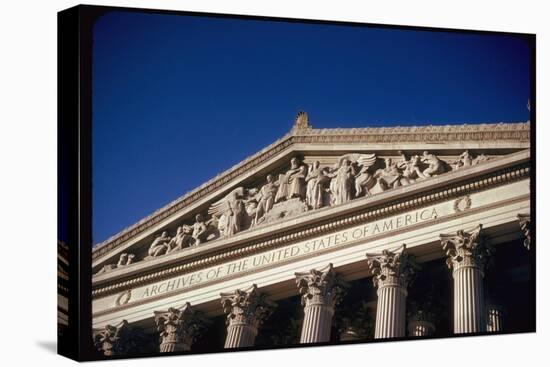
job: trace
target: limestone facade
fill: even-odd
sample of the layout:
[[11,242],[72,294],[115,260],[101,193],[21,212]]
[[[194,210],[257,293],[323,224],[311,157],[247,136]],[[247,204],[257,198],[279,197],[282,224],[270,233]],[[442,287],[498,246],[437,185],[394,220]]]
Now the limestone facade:
[[[217,348],[249,348],[265,342],[271,328],[280,327],[276,314],[284,311],[289,299],[300,299],[289,339],[304,344],[359,340],[441,336],[441,312],[452,320],[452,334],[506,332],[506,314],[501,305],[486,304],[487,278],[495,252],[519,240],[526,255],[535,249],[530,223],[530,123],[352,129],[313,129],[305,112],[298,115],[291,131],[275,143],[98,246],[93,251],[93,310],[94,344],[103,355],[129,354],[141,340],[150,340],[159,353],[189,352],[211,340],[224,340]],[[410,307],[409,292],[421,286],[415,279],[427,264],[447,265],[452,303],[437,314]],[[373,320],[340,327],[342,305],[355,296],[373,311]],[[349,293],[350,285],[371,278],[372,294]],[[224,318],[223,327],[215,323]],[[224,334],[217,339],[214,331]]]

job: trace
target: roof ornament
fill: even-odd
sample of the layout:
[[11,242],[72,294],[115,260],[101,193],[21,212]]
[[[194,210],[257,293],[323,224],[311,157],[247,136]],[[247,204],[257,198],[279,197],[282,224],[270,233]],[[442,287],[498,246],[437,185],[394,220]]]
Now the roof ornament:
[[293,128],[292,129],[293,131],[300,130],[311,129],[312,127],[309,122],[308,115],[307,113],[303,111],[299,111],[296,116]]

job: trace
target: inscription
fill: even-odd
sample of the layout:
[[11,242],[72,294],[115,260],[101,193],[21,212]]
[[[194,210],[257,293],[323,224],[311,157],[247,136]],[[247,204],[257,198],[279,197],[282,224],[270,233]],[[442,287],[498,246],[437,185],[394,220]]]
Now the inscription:
[[235,261],[183,275],[179,277],[154,284],[141,289],[141,295],[132,299],[142,299],[160,295],[177,290],[181,290],[191,286],[214,280],[250,270],[257,269],[290,259],[324,250],[330,248],[402,228],[422,222],[438,218],[437,208],[432,207],[370,223],[333,233],[319,238],[313,239],[263,253],[251,256]]

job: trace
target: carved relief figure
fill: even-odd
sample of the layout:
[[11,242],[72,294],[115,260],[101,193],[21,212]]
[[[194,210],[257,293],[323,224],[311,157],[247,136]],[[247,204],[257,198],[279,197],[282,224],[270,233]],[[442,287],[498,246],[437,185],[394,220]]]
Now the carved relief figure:
[[366,197],[371,195],[371,190],[377,182],[370,170],[371,167],[376,163],[377,159],[376,154],[357,154],[355,160],[356,164],[361,167],[357,173],[355,177],[355,193],[356,197],[362,196],[364,192]]
[[194,241],[193,245],[200,245],[201,243],[206,241],[208,234],[208,228],[204,218],[201,214],[197,214],[195,217],[195,223],[193,224],[192,237]]
[[266,178],[267,183],[261,187],[257,196],[258,205],[257,205],[255,213],[255,224],[261,223],[264,219],[265,214],[271,210],[274,204],[275,198],[277,191],[277,186],[273,179],[273,177],[270,173]]
[[97,273],[98,274],[106,273],[115,269],[129,265],[134,262],[133,261],[134,257],[135,259],[135,255],[131,253],[122,253],[119,258],[117,264],[108,264],[103,266]]
[[168,253],[180,250],[190,246],[193,242],[192,234],[192,227],[187,225],[183,225],[178,228],[176,234],[171,240],[169,244],[169,248]]
[[306,203],[313,209],[317,209],[330,204],[330,196],[328,191],[328,187],[331,181],[330,170],[328,167],[320,168],[317,160],[311,168],[306,179],[308,184],[307,188]]
[[164,232],[156,238],[155,239],[152,243],[148,251],[149,256],[156,257],[168,253],[170,249],[170,245],[169,244],[171,239],[167,232],[165,230]]
[[336,172],[335,172],[333,180],[335,181],[332,187],[333,203],[336,205],[348,202],[353,199],[353,194],[352,190],[353,186],[353,180],[356,173],[353,166],[352,167],[351,162],[348,158],[344,158],[341,162],[340,166]]
[[383,189],[395,188],[401,186],[403,181],[407,182],[398,168],[396,163],[393,162],[391,158],[384,158],[385,168],[378,170],[376,175],[378,178],[379,182]]
[[283,175],[279,175],[279,187],[275,198],[275,202],[278,202],[296,197],[303,199],[305,199],[306,193],[306,184],[305,179],[307,175],[307,166],[300,163],[297,158],[291,158],[291,168]]
[[436,175],[442,173],[444,169],[444,165],[442,161],[435,155],[428,152],[429,151],[424,151],[421,160],[424,163],[428,165],[428,166],[422,173],[423,178],[431,177]]
[[245,204],[249,201],[254,199],[252,196],[256,194],[257,190],[252,189],[248,190],[242,187],[239,187],[230,192],[230,193],[220,200],[211,205],[208,211],[218,223],[218,229],[221,235],[229,236],[239,232],[249,227],[251,221],[246,209]]
[[415,180],[422,177],[422,173],[419,167],[420,161],[420,157],[417,155],[411,156],[409,160],[408,160],[403,152],[399,151],[401,155],[402,159],[400,163],[398,163],[398,168],[403,170],[402,175],[406,180],[402,180],[402,184],[409,184],[415,182]]
[[464,167],[468,167],[472,165],[473,165],[473,158],[470,154],[468,150],[466,150],[459,156],[457,160],[452,163],[451,165],[454,171],[455,170]]

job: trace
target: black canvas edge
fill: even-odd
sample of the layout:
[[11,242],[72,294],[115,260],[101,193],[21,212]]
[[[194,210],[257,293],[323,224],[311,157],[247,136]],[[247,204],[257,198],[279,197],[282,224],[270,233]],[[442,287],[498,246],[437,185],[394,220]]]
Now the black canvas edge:
[[[147,353],[138,355],[118,356],[106,358],[95,350],[92,343],[91,288],[92,220],[92,150],[92,33],[95,21],[102,15],[114,11],[256,20],[365,27],[406,30],[429,31],[470,34],[511,36],[521,38],[529,44],[531,59],[530,69],[531,93],[530,103],[531,141],[531,219],[532,251],[531,271],[533,302],[533,324],[536,330],[536,148],[536,34],[524,33],[382,24],[278,17],[139,8],[86,5],[78,5],[58,13],[58,218],[64,216],[68,224],[66,241],[69,247],[69,326],[66,335],[58,338],[58,354],[77,361],[86,361],[120,359],[229,352],[223,348],[205,352]],[[393,341],[408,341],[413,339],[402,338],[301,345],[240,348],[230,351],[266,350],[331,345],[364,344]],[[426,337],[414,339],[441,339],[488,335],[488,332],[440,337]],[[66,190],[67,202],[60,203],[59,194],[62,189]],[[509,332],[496,334],[518,334]]]

